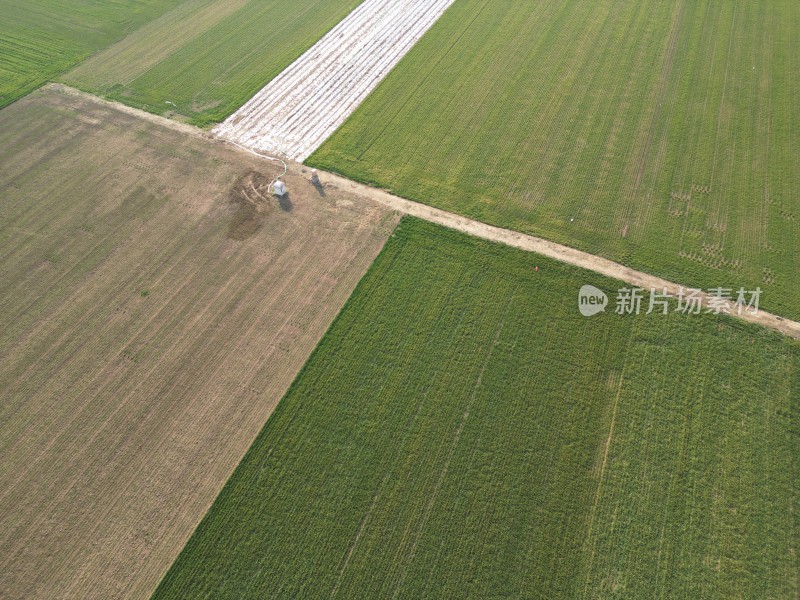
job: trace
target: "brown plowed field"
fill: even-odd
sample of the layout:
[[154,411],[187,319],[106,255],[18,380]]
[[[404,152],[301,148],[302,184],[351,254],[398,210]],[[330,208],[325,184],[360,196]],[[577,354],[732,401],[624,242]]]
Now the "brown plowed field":
[[299,174],[288,175],[289,198],[279,203],[267,193],[270,164],[212,141],[186,135],[89,100],[46,88],[0,111],[0,475],[0,589],[4,598],[105,598],[149,596],[397,223],[397,214],[341,190],[318,191]]

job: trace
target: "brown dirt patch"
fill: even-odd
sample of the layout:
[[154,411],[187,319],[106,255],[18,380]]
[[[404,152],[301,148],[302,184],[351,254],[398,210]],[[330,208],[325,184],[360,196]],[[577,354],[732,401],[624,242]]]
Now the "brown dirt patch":
[[251,170],[240,176],[231,188],[228,200],[238,208],[231,221],[228,232],[228,238],[236,240],[244,240],[255,234],[262,226],[265,218],[275,202],[270,193],[269,187],[273,177]]

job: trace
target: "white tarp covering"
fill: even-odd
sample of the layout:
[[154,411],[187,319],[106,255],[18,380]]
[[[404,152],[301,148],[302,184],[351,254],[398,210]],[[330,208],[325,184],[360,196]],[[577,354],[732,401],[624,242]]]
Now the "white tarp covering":
[[454,0],[366,0],[304,54],[288,67],[234,114],[213,130],[216,135],[256,151],[266,153],[282,153],[298,162],[304,160],[332,134],[446,10]]

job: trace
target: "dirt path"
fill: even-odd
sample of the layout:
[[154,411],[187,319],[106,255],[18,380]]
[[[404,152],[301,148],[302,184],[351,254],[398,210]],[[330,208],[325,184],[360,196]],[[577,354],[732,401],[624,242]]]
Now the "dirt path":
[[[533,252],[607,276],[644,289],[666,289],[669,294],[676,295],[682,285],[622,265],[607,259],[537,237],[486,224],[452,213],[399,197],[379,189],[358,183],[335,174],[319,171],[323,183],[349,192],[356,196],[372,200],[401,213],[413,216],[481,238]],[[211,133],[117,103],[113,103],[59,84],[49,84],[53,88],[65,94],[76,95],[115,107],[122,111],[185,133],[210,140],[216,139]],[[754,314],[749,312],[737,315],[731,303],[731,315],[772,329],[800,340],[800,323],[763,311]],[[308,168],[301,164],[288,161],[290,174],[307,176]],[[239,152],[248,152],[244,148],[238,147]]]
[[41,88],[43,92],[51,91],[80,98],[113,108],[118,111],[184,134],[212,141],[216,139],[211,133],[197,127],[131,107],[121,103],[107,100],[60,83],[49,83]]
[[[357,183],[332,173],[320,172],[322,181],[360,196],[368,198],[399,212],[423,219],[481,238],[533,252],[604,275],[647,290],[654,288],[660,291],[665,288],[670,295],[677,295],[681,285],[650,274],[635,270],[610,260],[563,245],[525,234],[485,224],[462,216],[398,197],[381,190]],[[760,310],[756,313],[747,312],[737,315],[732,303],[728,303],[732,316],[773,329],[796,339],[800,339],[800,323]],[[306,168],[299,165],[291,165],[290,169]]]

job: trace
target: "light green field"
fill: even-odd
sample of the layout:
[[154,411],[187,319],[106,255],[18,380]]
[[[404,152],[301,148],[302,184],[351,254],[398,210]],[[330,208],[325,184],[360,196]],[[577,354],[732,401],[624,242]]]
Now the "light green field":
[[611,291],[619,284],[578,269],[406,218],[401,223],[157,590],[154,598],[422,598],[790,598],[798,595],[798,482],[800,459],[800,346],[763,329],[711,316],[579,316],[576,291],[586,282]]
[[0,0],[0,109],[73,66],[97,50],[114,42],[149,20],[177,5],[181,0],[116,0],[112,2],[100,2],[88,0]]
[[307,163],[390,189],[401,195],[487,222],[559,241],[695,287],[763,288],[763,306],[789,317],[800,318],[800,199],[798,195],[800,116],[800,4],[794,0],[629,2],[613,0],[577,0],[569,2],[521,2],[513,0],[459,0],[332,138]]
[[171,12],[81,65],[62,79],[70,85],[159,114],[165,114],[205,126],[221,121],[243,104],[357,6],[361,0],[296,0],[292,2],[277,0],[187,0]]

